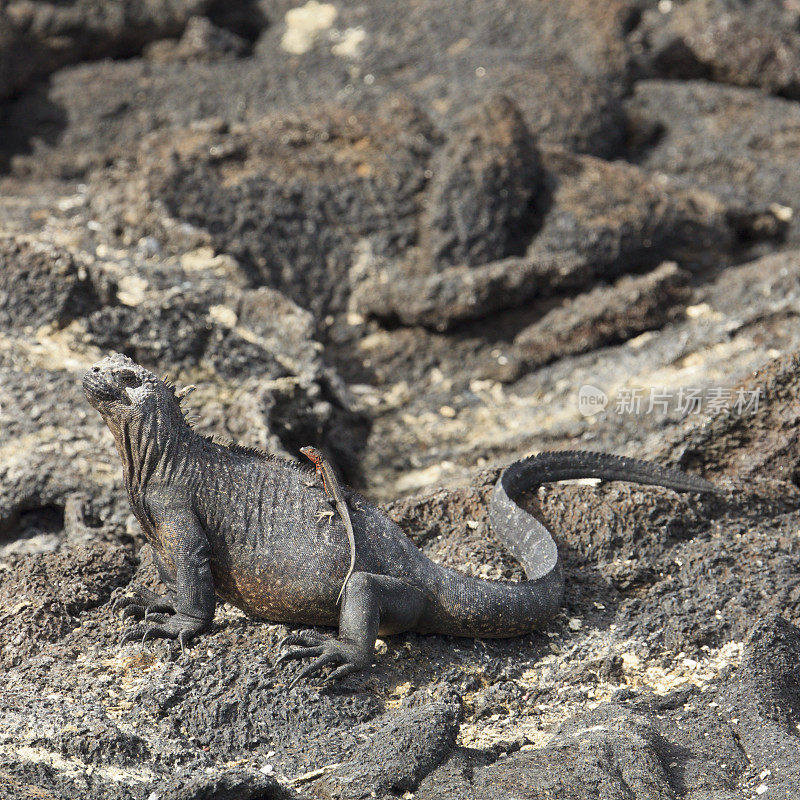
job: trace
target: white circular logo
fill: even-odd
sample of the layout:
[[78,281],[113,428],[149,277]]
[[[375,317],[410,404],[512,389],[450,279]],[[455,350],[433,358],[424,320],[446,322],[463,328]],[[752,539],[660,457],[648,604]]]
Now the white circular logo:
[[604,411],[608,403],[608,397],[604,391],[592,385],[586,384],[581,387],[578,393],[578,410],[584,416],[589,417],[595,415]]

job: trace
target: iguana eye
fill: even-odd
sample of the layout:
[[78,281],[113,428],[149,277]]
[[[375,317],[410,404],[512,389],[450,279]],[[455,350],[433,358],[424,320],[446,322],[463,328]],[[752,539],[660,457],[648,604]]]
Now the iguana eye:
[[137,375],[131,370],[126,369],[124,370],[120,370],[117,374],[117,380],[122,387],[135,387],[141,385],[141,381]]

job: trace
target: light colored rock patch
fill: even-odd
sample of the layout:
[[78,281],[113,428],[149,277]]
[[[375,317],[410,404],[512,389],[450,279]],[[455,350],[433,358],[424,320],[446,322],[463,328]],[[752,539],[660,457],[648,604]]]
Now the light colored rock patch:
[[366,31],[360,27],[348,28],[343,31],[332,31],[331,36],[336,42],[331,49],[333,54],[342,57],[355,59],[361,57],[362,49],[367,37]]
[[[21,761],[36,764],[47,764],[51,769],[69,776],[76,777],[86,772],[86,765],[77,759],[65,756],[45,748],[1,744],[0,749],[0,755],[17,759]],[[102,777],[118,783],[133,785],[144,783],[152,783],[156,777],[154,773],[146,768],[126,769],[110,766],[93,766],[93,770]]]
[[209,315],[212,320],[228,328],[234,328],[238,321],[236,313],[232,308],[224,305],[214,305],[209,308]]
[[119,288],[117,294],[118,300],[125,305],[134,307],[140,304],[145,298],[148,287],[148,282],[140,276],[134,275],[124,275],[119,281]]
[[[548,653],[534,668],[526,670],[518,681],[519,685],[535,694],[537,689],[556,684],[562,684],[554,701],[530,704],[524,711],[513,707],[484,719],[476,719],[472,714],[473,694],[465,695],[465,718],[458,733],[458,743],[463,746],[486,748],[524,736],[529,742],[522,749],[540,748],[546,746],[558,726],[571,716],[591,710],[610,700],[617,690],[627,688],[664,695],[688,685],[694,685],[703,693],[726,670],[737,667],[741,661],[743,646],[742,642],[729,642],[718,648],[703,648],[703,655],[695,659],[687,658],[685,653],[674,654],[667,663],[657,663],[637,655],[638,643],[630,642],[627,649],[611,643],[606,634],[592,635],[587,653],[586,640],[582,636],[561,652]],[[576,679],[572,671],[584,664],[599,663],[600,659],[618,653],[622,655],[622,674],[611,682],[598,677],[587,680],[592,670],[581,672],[582,677]],[[558,652],[560,647],[553,643],[550,648]]]
[[330,28],[338,15],[338,11],[334,5],[329,3],[321,3],[316,0],[310,0],[304,5],[288,10],[285,15],[286,28],[281,41],[281,47],[290,54],[299,55],[308,52],[322,32]]
[[207,270],[216,275],[234,280],[238,283],[238,278],[240,274],[240,266],[234,257],[226,253],[215,254],[213,248],[206,246],[202,246],[181,255],[180,264],[184,271],[191,273],[199,273]]
[[[18,353],[28,368],[38,368],[54,371],[66,371],[81,376],[88,366],[103,357],[104,353],[98,348],[91,345],[84,345],[76,340],[77,323],[73,322],[64,329],[56,330],[51,326],[44,326],[37,331],[35,340],[25,337],[0,332],[0,350]],[[0,403],[2,403],[3,391],[0,387]]]

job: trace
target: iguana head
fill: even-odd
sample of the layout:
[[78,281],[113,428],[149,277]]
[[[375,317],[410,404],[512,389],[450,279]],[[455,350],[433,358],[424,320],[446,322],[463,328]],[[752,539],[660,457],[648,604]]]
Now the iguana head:
[[130,453],[132,446],[135,453],[146,440],[160,450],[169,439],[177,425],[184,429],[186,425],[180,403],[180,398],[188,393],[188,389],[176,395],[174,387],[126,356],[115,353],[94,364],[83,376],[83,388],[89,402],[101,415],[113,434],[120,452]]
[[178,405],[173,390],[155,375],[126,356],[116,353],[99,361],[86,372],[83,379],[83,388],[90,403],[110,425],[112,422],[123,423],[134,418],[142,418]]

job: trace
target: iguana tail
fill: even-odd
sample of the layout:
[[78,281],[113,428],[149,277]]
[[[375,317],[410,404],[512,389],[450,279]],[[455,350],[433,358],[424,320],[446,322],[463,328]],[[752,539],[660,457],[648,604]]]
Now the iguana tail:
[[447,633],[466,636],[509,637],[529,632],[543,625],[556,614],[562,602],[564,583],[556,545],[548,528],[520,506],[515,499],[521,493],[545,483],[575,478],[596,478],[662,486],[680,491],[708,493],[719,491],[714,485],[699,477],[650,462],[602,453],[581,451],[552,451],[538,454],[512,464],[502,472],[493,492],[489,509],[491,524],[498,537],[524,567],[528,580],[516,583],[479,580],[447,569],[440,596],[444,606],[438,610],[450,616]]

